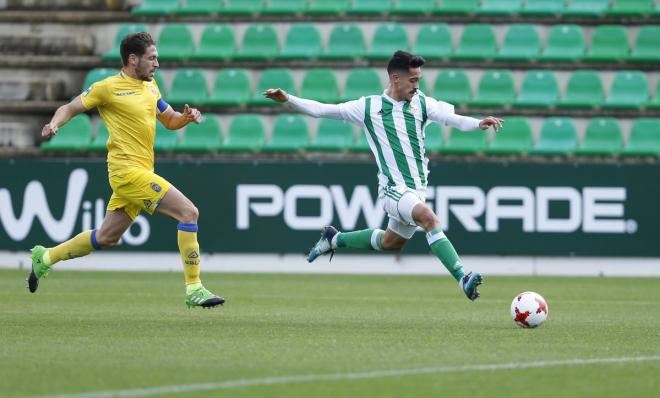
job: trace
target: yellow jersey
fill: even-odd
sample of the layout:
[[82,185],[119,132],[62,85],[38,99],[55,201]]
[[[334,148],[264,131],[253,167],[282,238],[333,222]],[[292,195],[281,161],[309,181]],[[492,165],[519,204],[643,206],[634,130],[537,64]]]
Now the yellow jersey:
[[168,105],[161,99],[161,95],[155,80],[148,82],[131,78],[122,72],[95,83],[82,93],[80,97],[86,111],[96,107],[102,120],[109,132],[109,138],[107,143],[108,155],[108,172],[133,167],[154,171],[154,152],[153,148],[156,126],[156,114],[166,110]]

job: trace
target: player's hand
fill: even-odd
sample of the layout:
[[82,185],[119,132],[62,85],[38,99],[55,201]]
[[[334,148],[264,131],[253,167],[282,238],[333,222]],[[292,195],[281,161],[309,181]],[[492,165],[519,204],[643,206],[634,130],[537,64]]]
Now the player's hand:
[[275,89],[270,89],[266,90],[263,94],[265,97],[280,103],[287,102],[289,97],[288,93],[285,91],[279,88]]
[[504,121],[505,120],[497,118],[490,116],[489,116],[480,121],[479,126],[482,130],[486,130],[490,127],[494,128],[493,129],[496,133],[502,128]]
[[49,123],[45,125],[44,126],[41,133],[42,137],[47,138],[48,138],[55,135],[56,134],[58,129],[57,125],[56,125],[52,123]]
[[195,108],[190,108],[188,104],[184,105],[183,115],[186,119],[189,122],[193,122],[199,124],[202,120],[201,112],[199,111]]

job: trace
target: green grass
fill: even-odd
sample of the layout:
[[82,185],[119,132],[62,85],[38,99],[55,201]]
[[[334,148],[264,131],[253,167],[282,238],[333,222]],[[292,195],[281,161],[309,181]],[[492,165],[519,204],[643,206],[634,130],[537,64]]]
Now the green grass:
[[[226,307],[213,310],[188,310],[184,305],[182,275],[174,273],[53,272],[33,296],[25,288],[25,272],[0,270],[0,397],[27,397],[205,383],[269,377],[364,372],[395,369],[436,368],[573,359],[660,356],[660,279],[605,278],[487,277],[479,301],[470,303],[448,277],[203,274],[206,287],[227,297]],[[523,369],[473,370],[364,378],[235,386],[231,388],[148,395],[156,397],[472,397],[613,397],[654,395],[660,387],[660,360],[640,362],[548,366]],[[550,314],[547,322],[536,330],[518,329],[509,318],[509,306],[516,292],[535,290],[547,298]]]

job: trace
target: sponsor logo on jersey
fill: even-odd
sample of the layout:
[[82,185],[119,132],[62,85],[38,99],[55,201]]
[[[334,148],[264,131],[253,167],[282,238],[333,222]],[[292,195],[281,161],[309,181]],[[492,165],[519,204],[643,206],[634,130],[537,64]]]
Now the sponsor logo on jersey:
[[129,91],[125,92],[119,92],[115,93],[115,96],[127,96],[132,95],[136,93],[135,91]]
[[153,182],[150,185],[152,190],[154,190],[156,192],[160,192],[162,189],[157,183]]

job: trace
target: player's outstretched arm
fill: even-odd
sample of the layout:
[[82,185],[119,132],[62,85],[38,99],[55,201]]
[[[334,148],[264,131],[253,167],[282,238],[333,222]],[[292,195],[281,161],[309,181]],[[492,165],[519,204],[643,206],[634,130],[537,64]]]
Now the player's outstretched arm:
[[483,130],[487,130],[488,128],[492,127],[495,133],[497,133],[503,126],[504,120],[502,119],[491,116],[488,116],[480,121],[479,123],[479,127]]
[[338,104],[327,104],[312,100],[297,97],[289,94],[285,91],[279,88],[272,88],[264,91],[263,95],[267,98],[280,103],[287,103],[299,111],[310,116],[317,118],[326,118],[342,120],[352,120],[346,112],[342,112],[342,106],[346,107],[350,103]]
[[182,113],[173,110],[173,107],[169,106],[157,116],[159,120],[167,129],[176,130],[181,128],[192,122],[199,124],[202,120],[201,112],[195,108],[192,108],[186,103]]
[[58,128],[67,123],[72,118],[85,111],[85,109],[79,96],[69,103],[61,106],[57,109],[50,122],[45,125],[42,129],[41,135],[45,138],[49,138],[57,133]]

